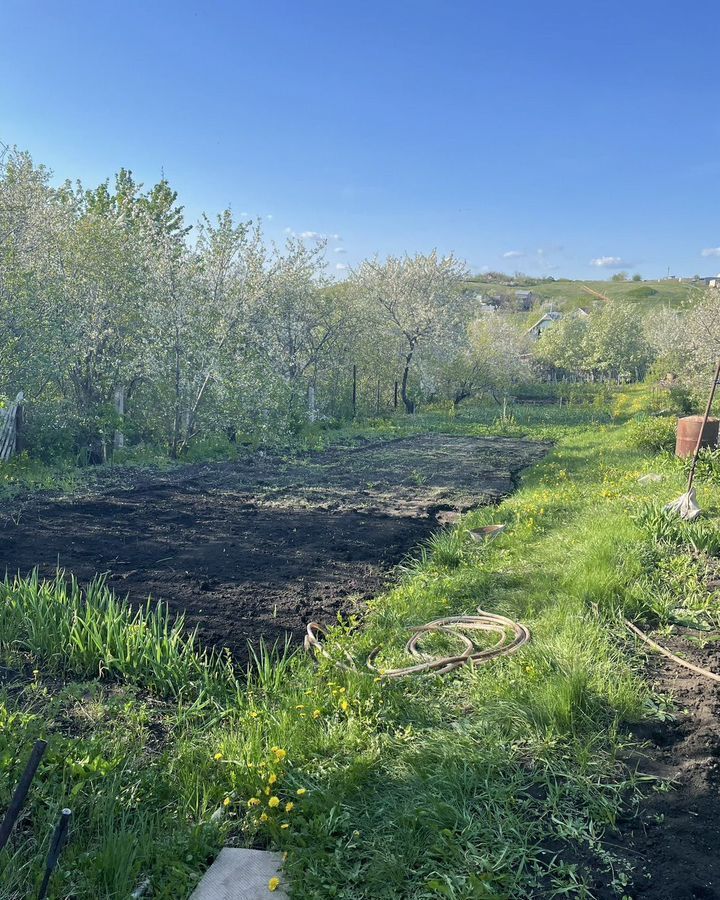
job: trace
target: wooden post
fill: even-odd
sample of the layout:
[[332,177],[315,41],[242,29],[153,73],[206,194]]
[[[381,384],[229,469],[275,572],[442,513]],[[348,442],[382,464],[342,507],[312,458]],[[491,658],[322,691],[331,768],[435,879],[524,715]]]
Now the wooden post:
[[357,366],[353,364],[353,380],[352,395],[353,417],[357,416],[356,415],[357,409]]
[[15,423],[15,452],[18,454],[22,453],[24,449],[24,437],[23,433],[24,419],[24,408],[22,403],[19,403],[16,410]]
[[[125,388],[121,386],[116,388],[114,393],[115,409],[121,420],[124,418],[125,410]],[[124,434],[120,429],[116,429],[114,435],[114,449],[122,449],[124,446]]]

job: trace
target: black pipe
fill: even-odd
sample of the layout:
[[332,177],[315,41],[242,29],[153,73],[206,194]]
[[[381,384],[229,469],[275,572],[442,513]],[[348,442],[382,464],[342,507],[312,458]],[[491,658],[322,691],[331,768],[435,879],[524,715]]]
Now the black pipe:
[[60,819],[54,831],[47,857],[46,864],[45,873],[37,896],[39,900],[45,900],[50,880],[53,873],[58,863],[59,857],[67,837],[69,823],[72,813],[70,809],[64,808],[61,813]]
[[28,762],[14,793],[7,811],[0,827],[0,851],[6,845],[28,793],[30,786],[47,746],[47,742],[43,740],[36,740]]

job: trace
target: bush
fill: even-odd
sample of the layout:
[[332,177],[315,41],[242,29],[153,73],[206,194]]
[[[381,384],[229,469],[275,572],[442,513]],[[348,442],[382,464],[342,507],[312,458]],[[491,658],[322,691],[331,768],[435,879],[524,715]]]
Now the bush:
[[675,443],[676,421],[675,416],[658,416],[637,418],[629,422],[627,431],[629,446],[642,451],[656,453],[673,449]]

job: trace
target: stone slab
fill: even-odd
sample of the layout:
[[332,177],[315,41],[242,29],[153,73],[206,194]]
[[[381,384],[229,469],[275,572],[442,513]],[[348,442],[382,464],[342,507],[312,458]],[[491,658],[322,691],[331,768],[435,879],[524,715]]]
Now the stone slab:
[[[223,848],[191,896],[190,900],[288,900],[288,895],[283,889],[283,882],[281,869],[282,855],[276,852],[234,848]],[[280,886],[274,891],[269,891],[269,882],[274,876],[281,879]]]

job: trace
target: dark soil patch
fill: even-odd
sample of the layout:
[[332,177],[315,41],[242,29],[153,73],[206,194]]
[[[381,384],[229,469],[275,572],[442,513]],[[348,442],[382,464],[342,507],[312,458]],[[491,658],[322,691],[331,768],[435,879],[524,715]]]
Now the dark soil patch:
[[110,586],[136,603],[150,596],[167,602],[173,612],[186,614],[189,626],[198,626],[203,639],[219,647],[230,647],[239,660],[246,658],[247,641],[297,639],[310,619],[334,622],[339,612],[350,613],[381,589],[391,569],[437,528],[439,513],[496,502],[513,490],[519,471],[545,454],[546,445],[502,438],[478,439],[429,435],[369,445],[348,451],[333,450],[294,461],[258,454],[237,462],[186,466],[165,472],[119,473],[84,496],[62,500],[32,499],[7,512],[0,524],[0,571],[28,573],[35,566],[47,577],[59,567],[85,581],[106,572]]
[[[635,868],[632,896],[649,900],[703,900],[720,897],[720,730],[718,726],[720,711],[720,684],[689,671],[655,653],[648,658],[649,676],[659,694],[672,697],[675,703],[674,715],[667,721],[633,729],[634,736],[647,743],[637,767],[642,771],[673,782],[672,789],[653,792],[641,808],[641,815],[621,831],[622,844],[632,853],[631,861]],[[716,645],[699,649],[685,634],[660,641],[664,646],[697,665],[720,674],[720,648]]]

